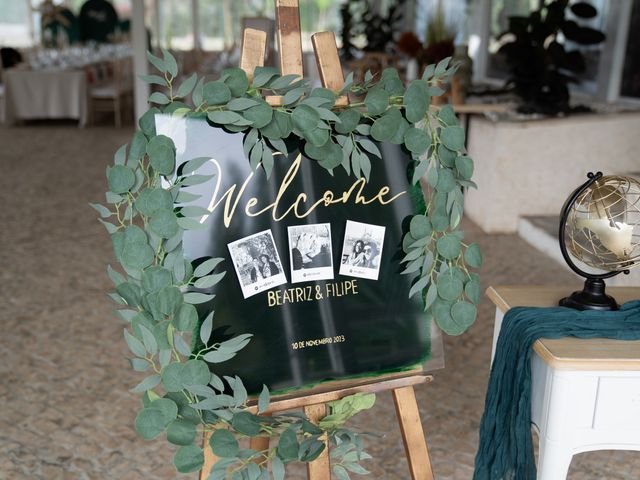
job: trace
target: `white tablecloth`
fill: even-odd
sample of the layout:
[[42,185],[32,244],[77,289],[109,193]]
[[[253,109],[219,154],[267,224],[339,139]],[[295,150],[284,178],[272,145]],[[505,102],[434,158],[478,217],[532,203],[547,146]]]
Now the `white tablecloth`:
[[21,120],[38,119],[59,119],[66,118],[77,119],[80,127],[87,123],[88,102],[87,81],[86,71],[80,70],[75,71],[55,70],[30,70],[8,69],[3,74],[5,89],[4,95],[5,107],[5,122],[9,125]]

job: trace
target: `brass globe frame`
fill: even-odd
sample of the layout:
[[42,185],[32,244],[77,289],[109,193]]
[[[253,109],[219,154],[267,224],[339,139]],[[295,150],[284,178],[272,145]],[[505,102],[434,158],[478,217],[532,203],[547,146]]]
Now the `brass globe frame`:
[[[560,301],[560,305],[581,310],[618,310],[618,305],[614,298],[605,293],[605,279],[621,273],[628,274],[630,269],[640,264],[640,234],[635,232],[635,227],[640,224],[640,182],[632,178],[617,176],[603,176],[602,172],[588,174],[588,180],[580,186],[569,196],[562,209],[559,228],[559,241],[562,254],[569,267],[575,272],[586,279],[583,290],[574,292]],[[629,212],[637,219],[631,226],[630,250],[616,253],[606,246],[596,232],[584,226],[589,222],[606,220],[612,225],[626,224]],[[577,259],[591,267],[605,271],[605,273],[595,273],[587,272],[578,267],[569,252]]]

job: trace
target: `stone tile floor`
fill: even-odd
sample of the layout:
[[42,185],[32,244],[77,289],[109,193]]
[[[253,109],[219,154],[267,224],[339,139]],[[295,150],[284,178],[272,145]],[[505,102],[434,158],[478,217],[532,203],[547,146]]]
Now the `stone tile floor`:
[[[39,479],[167,479],[179,477],[171,465],[171,447],[163,440],[147,442],[137,437],[132,426],[139,399],[127,390],[137,382],[127,365],[127,350],[122,339],[123,324],[113,317],[105,292],[111,287],[104,269],[112,259],[108,237],[87,203],[101,200],[105,189],[104,170],[117,146],[128,141],[131,131],[106,128],[77,129],[68,125],[0,128],[0,246],[0,454],[0,480]],[[447,368],[437,373],[433,384],[418,388],[417,394],[437,479],[470,480],[487,379],[493,321],[493,307],[486,299],[481,303],[478,321],[465,336],[445,339]],[[571,274],[513,235],[483,235],[474,225],[466,223],[467,237],[481,243],[486,261],[482,272],[483,284],[565,284],[572,281]],[[358,418],[358,426],[385,436],[368,444],[375,459],[369,466],[375,477],[388,480],[409,478],[389,395],[380,395],[375,407]],[[569,479],[640,479],[640,452],[597,452],[574,456]],[[305,478],[297,468],[291,478]]]

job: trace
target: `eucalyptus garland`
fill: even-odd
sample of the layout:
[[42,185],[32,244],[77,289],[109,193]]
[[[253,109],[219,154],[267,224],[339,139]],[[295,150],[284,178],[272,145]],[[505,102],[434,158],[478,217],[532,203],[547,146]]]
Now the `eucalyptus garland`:
[[[129,146],[123,145],[115,154],[114,165],[107,168],[106,205],[92,204],[110,235],[121,272],[109,266],[107,271],[116,288],[109,296],[118,306],[117,315],[129,323],[123,334],[133,357],[130,362],[134,370],[148,374],[131,392],[142,393],[143,406],[135,420],[136,431],[145,439],[153,439],[165,431],[168,441],[178,446],[173,460],[177,471],[185,473],[203,468],[202,433],[210,433],[209,447],[218,458],[209,480],[284,479],[286,463],[311,461],[318,457],[329,442],[334,475],[340,480],[368,472],[360,463],[370,457],[363,449],[363,434],[345,427],[345,422],[354,415],[373,406],[375,395],[357,394],[329,404],[329,414],[316,425],[297,412],[267,416],[271,395],[265,385],[256,402],[250,400],[241,378],[212,374],[208,365],[228,361],[251,341],[251,332],[221,342],[213,335],[214,311],[200,318],[195,305],[209,304],[215,298],[215,286],[225,275],[221,258],[210,258],[195,266],[185,258],[182,246],[183,231],[203,227],[196,219],[209,212],[188,204],[199,198],[188,191],[188,187],[209,181],[211,177],[196,172],[208,159],[192,159],[177,168],[175,146],[170,138],[156,134],[154,116],[159,113],[205,118],[213,127],[244,135],[243,148],[253,169],[263,168],[269,176],[275,161],[287,161],[287,154],[298,149],[329,172],[342,167],[350,175],[368,180],[373,164],[383,159],[375,141],[403,145],[413,158],[413,184],[425,177],[428,191],[424,211],[412,217],[403,240],[405,274],[416,278],[409,294],[423,297],[427,321],[432,317],[443,331],[454,336],[465,331],[475,320],[480,291],[478,276],[468,269],[481,267],[482,258],[477,244],[465,245],[459,226],[463,211],[463,188],[472,187],[473,161],[464,153],[464,134],[451,107],[430,110],[430,98],[444,93],[440,87],[455,71],[448,59],[426,68],[423,77],[405,87],[394,69],[384,70],[378,79],[368,72],[360,85],[349,76],[340,92],[310,87],[306,80],[266,67],[257,68],[251,79],[238,67],[225,70],[217,81],[206,82],[194,74],[175,87],[178,69],[175,59],[165,50],[162,58],[147,54],[160,74],[143,76],[144,81],[164,87],[165,91],[152,93],[148,101],[157,105],[144,114]],[[240,440],[264,434],[278,440],[262,452],[243,447]],[[341,108],[335,105],[338,96],[350,93],[362,100]],[[265,95],[282,95],[282,105],[273,107],[264,100]]]

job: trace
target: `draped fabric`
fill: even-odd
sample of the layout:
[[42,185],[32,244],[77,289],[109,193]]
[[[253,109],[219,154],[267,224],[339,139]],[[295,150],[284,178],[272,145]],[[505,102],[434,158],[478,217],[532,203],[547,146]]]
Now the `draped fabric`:
[[581,311],[561,307],[547,308],[515,307],[509,310],[504,317],[498,340],[485,402],[485,409],[480,426],[480,442],[475,461],[474,480],[536,480],[536,470],[531,432],[531,378],[530,361],[533,343],[540,338],[554,339],[565,337],[590,338],[607,338],[625,340],[640,340],[640,301],[632,301],[623,305],[620,310],[615,312]]

